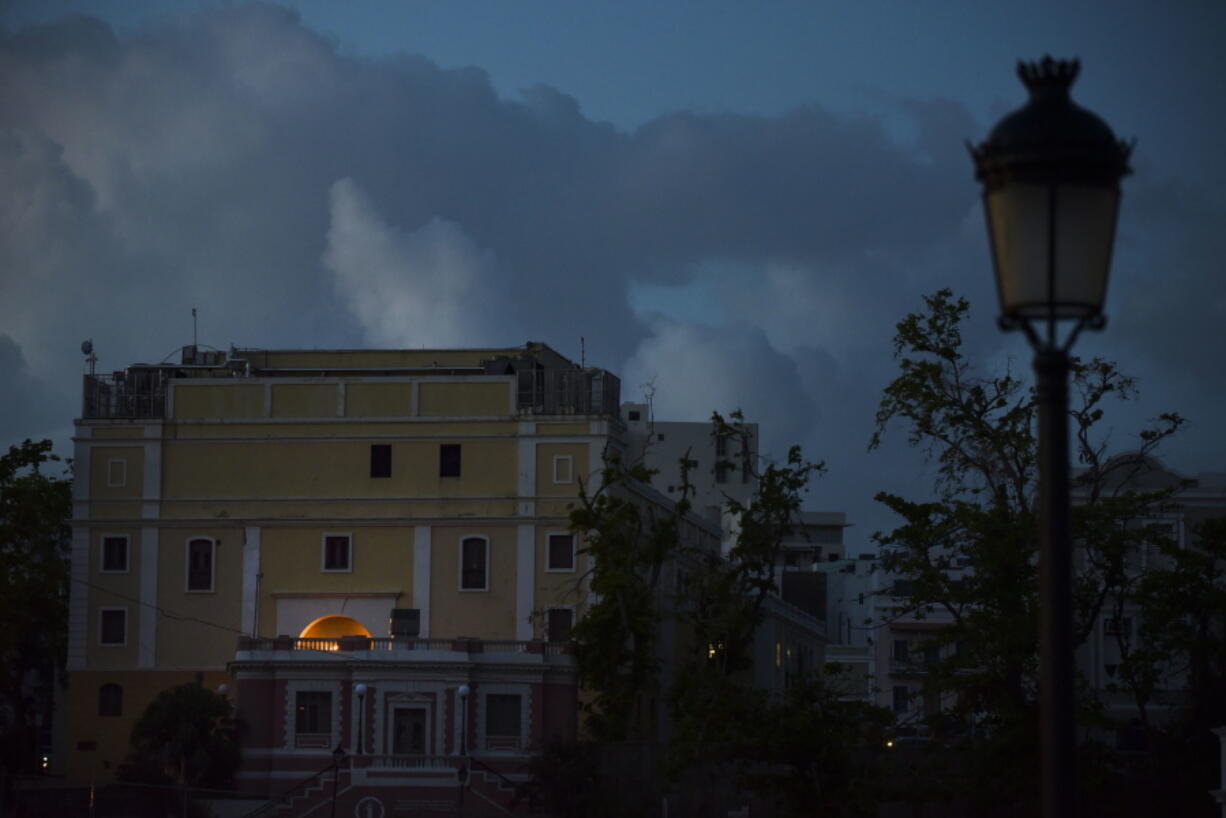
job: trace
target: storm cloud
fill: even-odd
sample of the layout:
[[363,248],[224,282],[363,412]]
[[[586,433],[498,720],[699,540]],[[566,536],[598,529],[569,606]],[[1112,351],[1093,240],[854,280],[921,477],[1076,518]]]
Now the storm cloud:
[[[898,448],[863,456],[879,390],[890,379],[892,325],[936,288],[950,285],[981,307],[968,334],[990,359],[1006,347],[991,325],[992,294],[976,194],[961,140],[986,131],[959,103],[943,100],[901,101],[913,138],[902,140],[875,118],[834,114],[817,101],[774,117],[677,111],[628,131],[585,117],[579,100],[546,85],[501,98],[480,68],[444,69],[420,56],[362,57],[347,54],[283,8],[256,5],[206,10],[119,35],[102,21],[80,17],[0,35],[0,372],[6,383],[0,418],[9,440],[68,425],[74,405],[80,341],[92,336],[104,369],[168,357],[192,337],[191,309],[198,308],[201,343],[307,347],[512,345],[539,339],[578,359],[582,337],[588,361],[625,375],[624,397],[637,398],[638,383],[654,383],[659,417],[699,420],[740,407],[764,427],[766,447],[777,452],[797,440],[833,466],[812,504],[870,517],[872,492],[913,475],[916,465]],[[1220,390],[1203,390],[1172,359],[1208,366],[1208,353],[1177,335],[1149,345],[1137,322],[1221,330],[1222,301],[1190,325],[1179,322],[1195,297],[1179,288],[1147,300],[1126,320],[1150,381],[1188,415],[1209,409]],[[1179,210],[1180,224],[1204,225],[1190,242],[1145,246],[1146,263],[1176,265],[1195,281],[1208,252],[1222,249],[1210,206],[1196,191],[1138,178],[1143,212]],[[1205,429],[1201,444],[1222,451],[1220,431]],[[1126,263],[1123,277],[1144,278]]]

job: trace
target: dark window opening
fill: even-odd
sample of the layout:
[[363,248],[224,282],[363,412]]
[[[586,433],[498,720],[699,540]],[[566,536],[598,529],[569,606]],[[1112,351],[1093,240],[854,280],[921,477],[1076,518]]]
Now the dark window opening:
[[426,725],[427,717],[426,710],[421,708],[398,708],[394,710],[393,723],[393,754],[424,754],[426,750]]
[[107,645],[123,645],[126,640],[126,611],[121,609],[101,610],[100,643]]
[[630,410],[628,413],[628,417],[629,421],[635,422],[639,421],[641,416],[639,410]]
[[213,591],[213,557],[214,543],[207,539],[194,539],[188,543],[188,568],[187,591]]
[[326,691],[299,691],[296,695],[296,702],[295,729],[297,734],[326,734],[331,732],[331,693]]
[[461,588],[465,590],[487,590],[487,550],[488,544],[486,540],[474,537],[465,539],[462,543],[462,563]]
[[441,444],[440,449],[439,472],[439,477],[461,477],[461,444]]
[[324,571],[350,571],[350,538],[346,535],[325,536],[324,549]]
[[521,713],[520,696],[512,694],[491,694],[486,695],[486,737],[492,740],[488,745],[491,749],[517,746],[521,733]]
[[123,690],[121,686],[111,683],[102,685],[99,690],[98,716],[121,716],[123,707]]
[[569,571],[574,569],[575,565],[574,554],[574,536],[570,534],[554,534],[549,536],[548,547],[548,566],[549,570]]
[[554,642],[566,641],[570,639],[573,623],[573,611],[568,608],[553,608],[548,610],[546,627],[548,640]]
[[370,477],[375,478],[390,478],[392,458],[391,446],[387,444],[372,444],[370,448]]
[[119,536],[109,536],[102,539],[102,571],[124,572],[128,570],[128,556],[127,552],[128,542],[127,537]]

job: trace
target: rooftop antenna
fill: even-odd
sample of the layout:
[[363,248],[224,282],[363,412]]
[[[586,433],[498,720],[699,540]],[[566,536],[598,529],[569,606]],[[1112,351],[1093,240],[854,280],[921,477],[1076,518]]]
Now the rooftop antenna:
[[191,311],[193,320],[193,347],[197,346],[197,310],[194,306]]
[[585,337],[581,335],[581,368],[586,368],[585,359],[586,355],[585,350]]
[[92,343],[92,339],[88,339],[81,343],[81,351],[86,357],[86,361],[89,365],[89,373],[92,378],[95,374],[95,367],[97,360]]

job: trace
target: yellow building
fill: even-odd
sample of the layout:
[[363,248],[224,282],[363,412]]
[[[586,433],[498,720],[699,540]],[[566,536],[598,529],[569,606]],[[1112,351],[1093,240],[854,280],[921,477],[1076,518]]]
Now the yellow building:
[[330,761],[338,744],[367,759],[352,769],[349,786],[370,785],[402,756],[415,755],[423,781],[455,766],[445,756],[485,752],[490,765],[575,728],[575,668],[565,640],[586,594],[579,585],[586,561],[568,527],[568,508],[580,486],[598,476],[603,450],[622,441],[618,378],[601,369],[579,367],[541,343],[518,349],[207,352],[186,346],[180,364],[135,365],[106,377],[86,376],[82,417],[76,424],[72,576],[68,662],[69,776],[75,780],[110,778],[125,755],[131,726],[158,691],[203,674],[206,685],[230,690],[249,729],[242,775],[251,790],[268,793]]

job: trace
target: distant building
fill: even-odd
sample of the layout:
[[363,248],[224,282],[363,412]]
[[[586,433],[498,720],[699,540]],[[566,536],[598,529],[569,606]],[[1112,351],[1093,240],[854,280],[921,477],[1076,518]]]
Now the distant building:
[[[758,456],[759,429],[756,423],[743,424],[747,434],[742,441],[715,440],[711,422],[660,421],[652,417],[650,404],[629,402],[621,405],[621,416],[626,428],[626,456],[631,462],[640,463],[658,472],[650,480],[654,488],[674,500],[681,499],[681,459],[686,456],[693,463],[687,477],[695,493],[690,497],[694,511],[722,528],[725,554],[735,541],[738,523],[727,511],[726,505],[729,498],[746,505],[757,491],[756,465]],[[730,451],[728,447],[737,447],[738,451]]]
[[[1208,519],[1226,516],[1226,472],[1201,472],[1194,476],[1182,474],[1168,467],[1155,457],[1141,458],[1124,453],[1108,464],[1108,478],[1102,489],[1109,494],[1127,491],[1148,492],[1169,490],[1173,493],[1170,501],[1152,509],[1145,518],[1129,522],[1130,526],[1154,528],[1181,549],[1196,548],[1196,528]],[[1102,615],[1086,642],[1078,651],[1078,668],[1105,706],[1107,715],[1123,723],[1136,716],[1136,702],[1118,675],[1122,646],[1137,646],[1144,612],[1128,604],[1117,610],[1109,599]],[[1150,707],[1151,716],[1161,722],[1187,681],[1181,669],[1171,668],[1158,679],[1159,695]],[[1168,566],[1168,561],[1156,542],[1147,542],[1127,557],[1128,569],[1135,574]],[[1072,493],[1072,503],[1085,502],[1087,487],[1074,478]]]
[[[853,669],[841,683],[847,689],[895,712],[901,735],[928,736],[927,720],[954,705],[951,695],[924,690],[932,665],[949,657],[963,646],[940,635],[954,623],[949,612],[936,605],[906,612],[912,592],[910,579],[884,570],[877,558],[864,554],[860,560],[842,560],[818,565],[827,574],[828,628],[827,661],[849,664]],[[1105,491],[1172,489],[1172,500],[1129,525],[1159,526],[1179,548],[1196,548],[1194,530],[1200,522],[1226,514],[1226,472],[1204,472],[1192,477],[1183,475],[1150,458],[1113,471]],[[1106,708],[1106,714],[1124,725],[1137,714],[1135,701],[1119,682],[1120,640],[1136,642],[1144,612],[1130,608],[1101,617],[1077,654],[1078,669]],[[1158,700],[1150,707],[1152,717],[1161,720],[1185,683],[1182,675],[1173,668],[1160,679]],[[1156,543],[1146,543],[1128,559],[1136,572],[1159,568],[1162,559]],[[972,573],[975,566],[953,555],[938,556],[940,569],[954,579]],[[1074,482],[1073,503],[1084,502],[1086,488]]]

